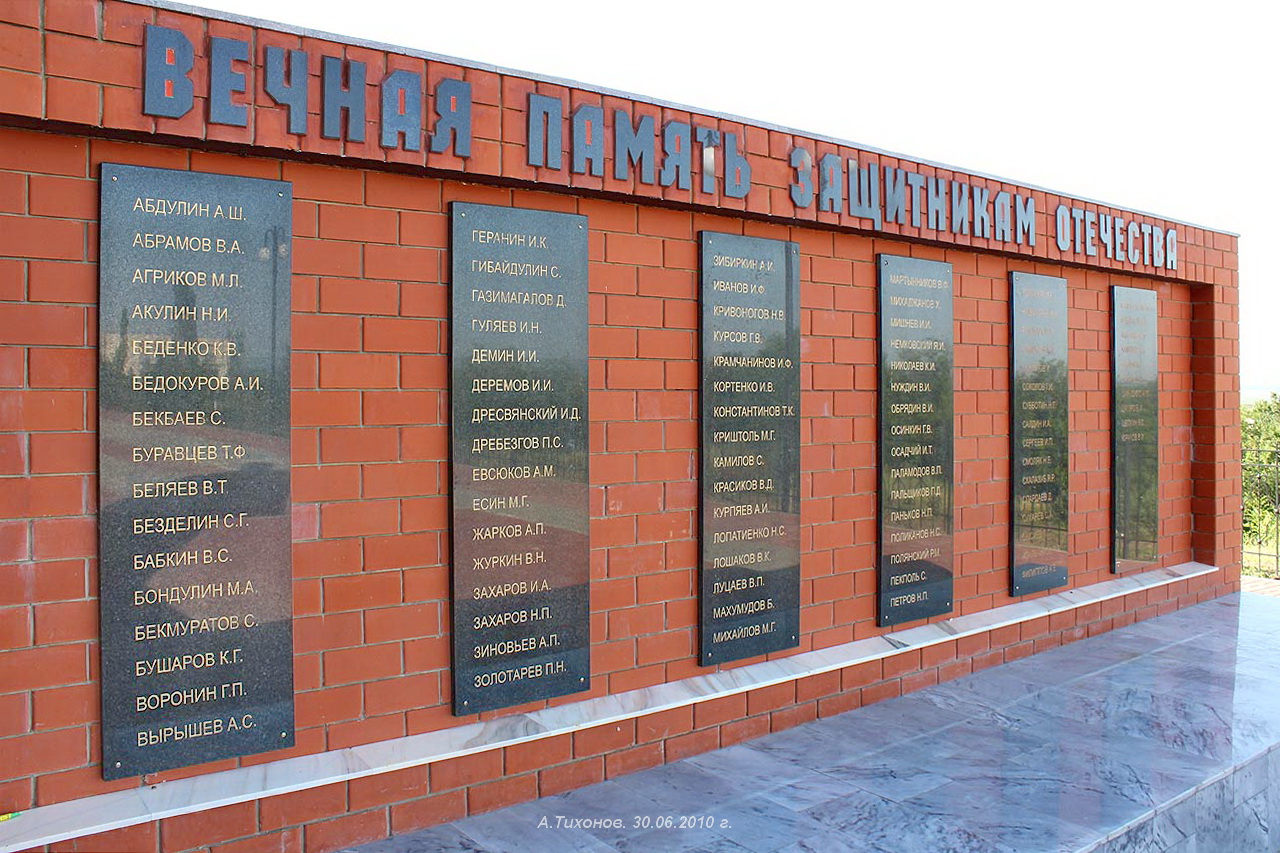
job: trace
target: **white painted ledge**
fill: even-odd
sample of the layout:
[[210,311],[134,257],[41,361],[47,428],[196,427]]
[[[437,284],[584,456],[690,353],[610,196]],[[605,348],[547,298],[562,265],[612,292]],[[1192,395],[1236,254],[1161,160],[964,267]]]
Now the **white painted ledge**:
[[1190,561],[1177,566],[1123,576],[1097,584],[845,644],[618,694],[452,728],[194,777],[38,807],[0,824],[0,853],[19,850],[170,817],[379,774],[607,724],[816,675],[1050,615],[1215,572],[1218,568]]

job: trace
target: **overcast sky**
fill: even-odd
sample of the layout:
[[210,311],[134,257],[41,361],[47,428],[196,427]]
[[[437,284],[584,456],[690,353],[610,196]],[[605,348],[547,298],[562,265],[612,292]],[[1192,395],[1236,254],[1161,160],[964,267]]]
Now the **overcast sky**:
[[1280,185],[1274,166],[1280,111],[1280,10],[1260,0],[1132,2],[1125,0],[926,2],[774,2],[562,0],[415,2],[389,0],[206,0],[209,8],[571,80],[826,135],[1241,235],[1242,383],[1246,399],[1280,389],[1280,297],[1277,286]]

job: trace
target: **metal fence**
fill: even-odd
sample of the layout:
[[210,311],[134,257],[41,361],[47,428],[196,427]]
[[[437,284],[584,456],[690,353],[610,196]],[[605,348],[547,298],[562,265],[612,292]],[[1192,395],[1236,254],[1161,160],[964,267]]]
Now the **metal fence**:
[[1280,449],[1242,449],[1243,496],[1243,563],[1245,573],[1280,578]]

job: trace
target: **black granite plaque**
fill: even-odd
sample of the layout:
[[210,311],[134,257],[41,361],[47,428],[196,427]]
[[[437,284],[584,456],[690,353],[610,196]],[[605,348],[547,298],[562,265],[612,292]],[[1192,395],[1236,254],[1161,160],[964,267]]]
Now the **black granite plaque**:
[[452,210],[453,681],[454,713],[463,715],[581,691],[589,688],[588,389],[587,219],[583,216],[454,202]]
[[1026,273],[1011,273],[1012,370],[1011,391],[1011,594],[1015,596],[1054,588],[1067,583],[1069,489],[1067,292],[1065,279]]
[[880,254],[878,261],[880,296],[880,529],[878,625],[887,626],[946,613],[953,608],[953,342],[952,267],[946,263]]
[[103,720],[103,775],[108,780],[286,747],[294,744],[290,462],[290,259],[292,187],[289,183],[103,163],[101,170],[99,407],[101,672]]
[[700,630],[701,664],[714,665],[799,645],[800,404],[799,250],[796,243],[701,231],[700,254],[702,309],[701,331],[702,387]]
[[1117,286],[1112,289],[1113,314],[1112,369],[1112,483],[1113,571],[1118,573],[1148,566],[1158,559],[1159,514],[1158,389],[1158,340],[1157,295],[1154,291]]

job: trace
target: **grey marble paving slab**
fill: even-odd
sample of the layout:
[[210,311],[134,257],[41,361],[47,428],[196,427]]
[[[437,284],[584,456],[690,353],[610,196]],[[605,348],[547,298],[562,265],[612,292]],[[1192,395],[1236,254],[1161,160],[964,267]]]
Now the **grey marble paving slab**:
[[[520,853],[610,853],[612,847],[580,828],[564,826],[555,819],[561,815],[549,814],[545,802],[534,801],[459,820],[452,826],[475,843],[480,850]],[[593,817],[593,815],[578,815],[582,817]]]
[[871,844],[874,848],[901,853],[1019,853],[1014,848],[982,838],[949,816],[938,816],[925,809],[887,799],[868,792],[808,808],[804,814],[847,836]]
[[[1280,849],[1280,629],[1280,605],[1236,598],[1215,601],[951,682],[742,744],[528,804],[433,830],[416,847],[365,846],[358,853],[455,853],[559,850],[598,853],[1009,853],[1100,851],[1107,853],[1217,853]],[[706,811],[730,824],[694,831],[627,827],[565,836],[553,847],[529,835],[530,820],[540,813],[594,817],[686,814]]]
[[458,830],[454,825],[442,825],[339,851],[337,853],[496,853],[498,852],[481,846]]
[[762,795],[745,799],[736,803],[732,816],[726,819],[728,826],[716,829],[720,834],[755,853],[770,853],[810,838],[825,831],[828,827],[801,811],[794,809]]
[[866,791],[854,784],[830,775],[814,773],[813,777],[795,781],[787,785],[767,791],[762,796],[795,811],[801,811]]

